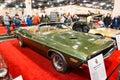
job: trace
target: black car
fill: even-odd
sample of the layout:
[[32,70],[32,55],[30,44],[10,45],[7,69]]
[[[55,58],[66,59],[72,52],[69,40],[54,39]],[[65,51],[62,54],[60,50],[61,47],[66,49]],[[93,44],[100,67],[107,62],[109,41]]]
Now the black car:
[[72,27],[72,29],[76,31],[88,33],[90,29],[90,27],[88,26],[86,22],[82,22],[78,21],[74,23]]

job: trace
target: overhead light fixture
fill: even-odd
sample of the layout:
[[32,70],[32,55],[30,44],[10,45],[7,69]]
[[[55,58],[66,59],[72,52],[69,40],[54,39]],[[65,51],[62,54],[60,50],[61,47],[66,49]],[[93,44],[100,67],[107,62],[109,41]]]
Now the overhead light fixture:
[[83,0],[83,3],[91,2],[89,0]]
[[33,0],[32,3],[35,3],[35,1]]
[[100,6],[102,6],[106,4],[107,3],[100,3]]
[[15,8],[19,8],[19,5],[15,5]]
[[94,5],[90,4],[84,4],[88,7],[92,7]]
[[99,2],[92,2],[93,5],[97,4]]
[[37,4],[40,6],[42,6],[42,3]]

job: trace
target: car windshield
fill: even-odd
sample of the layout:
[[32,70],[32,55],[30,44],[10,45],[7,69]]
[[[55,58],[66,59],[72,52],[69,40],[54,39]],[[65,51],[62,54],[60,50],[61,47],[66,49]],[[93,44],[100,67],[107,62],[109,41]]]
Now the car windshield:
[[44,24],[40,24],[37,26],[25,27],[21,29],[26,29],[30,32],[36,34],[47,34],[51,33],[64,31],[69,30],[71,30],[69,29],[71,28],[63,23],[48,23]]
[[63,23],[48,23],[46,24],[40,24],[39,27],[50,26],[55,28],[64,29],[68,29],[69,27]]

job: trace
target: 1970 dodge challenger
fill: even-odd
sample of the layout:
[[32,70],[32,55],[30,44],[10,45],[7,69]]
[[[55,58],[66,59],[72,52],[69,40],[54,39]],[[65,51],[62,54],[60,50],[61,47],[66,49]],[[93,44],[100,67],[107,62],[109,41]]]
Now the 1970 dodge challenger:
[[88,60],[100,54],[103,54],[104,58],[108,57],[116,49],[115,45],[115,41],[111,39],[107,38],[103,38],[103,37],[86,33],[77,32],[72,30],[68,30],[68,29],[64,24],[60,23],[49,23],[45,24],[40,24],[39,26],[25,27],[18,28],[15,32],[15,36],[16,36],[20,45],[21,46],[26,45],[38,51],[52,60],[51,61],[53,66],[58,72],[62,72],[63,73],[67,71],[69,69],[67,68],[73,67],[71,68],[80,67],[78,68],[82,67],[83,64],[87,64],[87,60]]

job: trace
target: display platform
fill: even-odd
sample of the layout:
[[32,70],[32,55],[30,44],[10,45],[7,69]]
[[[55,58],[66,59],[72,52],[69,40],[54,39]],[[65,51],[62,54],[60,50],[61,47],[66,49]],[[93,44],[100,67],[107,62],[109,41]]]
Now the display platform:
[[[54,68],[52,66],[50,61],[49,60],[38,53],[27,47],[21,48],[18,43],[17,39],[12,39],[14,40],[9,40],[1,42],[0,43],[0,52],[3,56],[5,60],[8,65],[11,75],[12,73],[13,78],[18,77],[16,76],[22,75],[23,79],[24,80],[90,80],[90,77],[88,68],[84,70],[78,69],[72,69],[68,72],[64,74],[56,72]],[[120,51],[116,50],[110,57],[105,60],[105,64],[107,75],[108,77],[111,73],[120,62]],[[116,70],[109,78],[108,80],[116,80],[118,75],[118,70]]]

